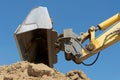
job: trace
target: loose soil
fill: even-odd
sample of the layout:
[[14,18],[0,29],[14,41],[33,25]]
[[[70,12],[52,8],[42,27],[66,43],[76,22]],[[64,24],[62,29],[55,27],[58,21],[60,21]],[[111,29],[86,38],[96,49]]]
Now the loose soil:
[[39,64],[30,63],[25,61],[21,62],[20,62],[13,64],[5,66],[0,66],[0,80],[90,80],[83,71],[77,70],[73,70],[65,74],[63,74],[56,70],[47,66],[47,65],[41,63]]

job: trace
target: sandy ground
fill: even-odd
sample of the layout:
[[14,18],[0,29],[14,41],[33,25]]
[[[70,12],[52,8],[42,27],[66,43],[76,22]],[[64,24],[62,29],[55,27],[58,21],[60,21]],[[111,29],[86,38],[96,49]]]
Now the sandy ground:
[[22,62],[20,62],[13,64],[5,66],[0,66],[0,80],[89,80],[91,79],[87,78],[86,74],[82,71],[78,70],[74,70],[69,72],[65,74],[63,74],[56,70],[52,68],[48,67],[48,66],[41,63],[39,64],[35,64],[24,61]]

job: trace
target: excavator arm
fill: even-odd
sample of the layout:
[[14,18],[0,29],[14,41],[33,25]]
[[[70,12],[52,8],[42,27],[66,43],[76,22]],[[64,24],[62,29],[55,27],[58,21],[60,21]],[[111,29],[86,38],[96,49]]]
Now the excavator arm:
[[[26,60],[30,62],[37,63],[43,63],[51,67],[57,62],[57,54],[60,50],[64,51],[66,60],[72,60],[76,63],[79,64],[81,63],[88,58],[106,48],[114,44],[120,40],[120,15],[119,13],[110,18],[105,21],[101,23],[96,27],[92,26],[88,29],[88,31],[79,35],[75,34],[72,30],[73,29],[65,29],[63,33],[64,34],[59,34],[54,30],[53,29],[52,23],[53,23],[49,15],[46,7],[37,7],[32,10],[25,20],[17,29],[14,34],[18,49],[19,49],[20,55],[22,60]],[[104,31],[100,36],[96,37],[95,33],[100,30],[102,30]],[[89,41],[86,46],[83,46],[83,45],[89,38]]]
[[[65,51],[64,49],[66,56],[66,60],[70,60],[72,59],[75,63],[79,64],[81,63],[88,58],[97,53],[101,53],[99,52],[114,44],[119,41],[120,41],[120,13],[119,13],[115,15],[101,23],[96,27],[92,26],[89,28],[87,32],[83,33],[82,32],[80,36],[76,36],[75,38],[74,34],[76,34],[71,31],[73,30],[67,29],[69,30],[65,30],[64,36],[65,35],[63,38],[64,41],[67,40],[67,43],[71,43],[69,44],[67,44],[73,48],[70,49],[68,47],[65,47]],[[94,37],[96,36],[95,33],[100,30],[101,30],[105,31],[101,34],[99,35],[101,36]],[[89,39],[89,43],[86,44],[86,46],[82,46],[83,43],[87,40]],[[77,44],[73,46],[74,43],[78,43]],[[66,51],[66,49],[69,49],[69,50],[70,51]],[[67,45],[65,44],[64,44],[65,46]],[[74,41],[71,40],[73,39]],[[78,46],[79,44],[79,48]],[[73,35],[70,35],[71,34]]]

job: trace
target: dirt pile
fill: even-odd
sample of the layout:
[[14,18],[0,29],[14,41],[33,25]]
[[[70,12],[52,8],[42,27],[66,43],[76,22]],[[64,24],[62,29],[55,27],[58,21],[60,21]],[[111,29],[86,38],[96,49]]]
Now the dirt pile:
[[51,68],[41,63],[39,64],[35,64],[27,62],[23,61],[25,62],[20,62],[6,66],[0,66],[0,80],[89,80],[91,79],[87,78],[86,73],[85,75],[82,71],[74,70],[67,73],[66,74],[66,75],[63,74],[54,69]]

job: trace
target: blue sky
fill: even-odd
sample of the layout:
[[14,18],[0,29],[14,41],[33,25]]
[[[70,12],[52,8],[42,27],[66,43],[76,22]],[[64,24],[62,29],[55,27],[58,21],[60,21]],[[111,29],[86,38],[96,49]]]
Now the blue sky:
[[[95,26],[106,19],[119,12],[120,10],[120,1],[110,0],[58,0],[60,1],[54,0],[0,0],[0,55],[0,65],[5,65],[13,63],[20,61],[19,53],[17,48],[16,45],[13,34],[14,34],[15,31],[19,24],[21,24],[32,8],[39,6],[44,6],[48,8],[50,16],[53,18],[54,22],[54,28],[58,33],[62,33],[64,29],[68,28],[72,28],[74,32],[78,34],[81,32],[86,32],[90,26],[94,25]],[[64,55],[61,51],[58,55],[58,62],[54,67],[58,70],[63,73],[65,73],[71,70],[77,69],[79,70],[83,70],[91,79],[92,80],[120,80],[120,62],[119,64],[120,58],[120,44],[118,41],[118,43],[111,46],[103,51],[102,52],[99,59],[98,59],[97,63],[92,66],[88,67],[81,65],[76,64],[71,61],[67,61],[64,59]],[[95,57],[94,55],[93,57],[87,60],[87,62],[91,62]]]

